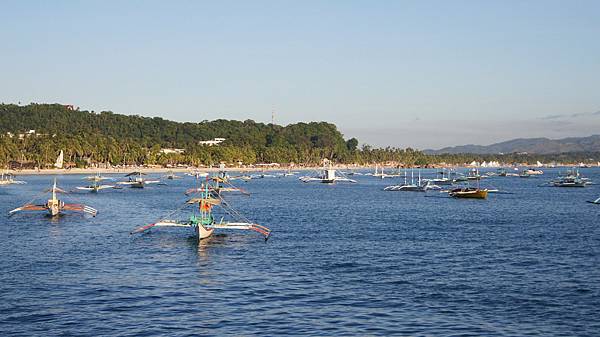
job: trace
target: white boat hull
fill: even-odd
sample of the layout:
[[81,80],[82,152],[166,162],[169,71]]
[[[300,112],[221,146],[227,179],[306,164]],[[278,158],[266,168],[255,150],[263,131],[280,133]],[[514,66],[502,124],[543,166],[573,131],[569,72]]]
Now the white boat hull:
[[205,227],[201,225],[197,225],[199,226],[196,226],[196,234],[200,240],[203,239],[207,238],[211,236],[214,230],[215,229],[209,228],[205,228]]

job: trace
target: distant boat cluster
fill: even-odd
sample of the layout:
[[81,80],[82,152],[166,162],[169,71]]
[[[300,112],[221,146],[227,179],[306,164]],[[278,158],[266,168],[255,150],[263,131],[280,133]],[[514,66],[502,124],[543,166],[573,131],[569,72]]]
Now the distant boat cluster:
[[[188,198],[184,205],[174,205],[177,209],[166,218],[158,219],[154,222],[131,230],[131,234],[147,232],[158,227],[177,227],[190,229],[199,240],[210,237],[215,230],[245,230],[257,232],[266,240],[270,237],[271,229],[250,220],[234,209],[224,196],[229,193],[251,194],[247,191],[236,186],[232,182],[260,179],[293,177],[299,173],[289,170],[282,172],[265,172],[249,175],[230,175],[222,166],[220,171],[215,175],[195,170],[186,173],[186,177],[192,177],[195,186],[185,190],[185,194]],[[489,193],[510,193],[510,191],[501,191],[492,187],[482,187],[482,181],[492,177],[505,178],[528,178],[532,176],[544,176],[544,172],[537,168],[527,168],[523,169],[502,167],[483,173],[477,168],[472,168],[461,171],[457,169],[441,169],[435,172],[433,176],[425,176],[421,169],[399,169],[387,173],[377,165],[374,172],[346,171],[339,171],[326,164],[322,169],[311,175],[303,175],[298,178],[301,182],[308,183],[316,182],[325,184],[348,183],[358,183],[347,176],[369,176],[379,179],[398,179],[398,183],[384,187],[382,191],[409,192],[423,192],[435,191],[453,198],[478,199],[487,199]],[[169,172],[159,178],[147,179],[145,172],[135,171],[125,175],[123,180],[112,183],[102,183],[106,181],[115,181],[114,177],[101,176],[100,173],[82,178],[89,184],[77,187],[72,191],[67,191],[59,187],[55,177],[50,188],[43,192],[51,195],[46,199],[40,199],[39,195],[29,202],[10,211],[10,216],[20,212],[42,211],[53,217],[70,212],[74,212],[97,216],[100,212],[88,204],[64,200],[70,197],[75,198],[75,192],[85,192],[98,193],[103,190],[127,187],[134,189],[142,189],[151,185],[168,186],[165,180],[184,179],[173,172]],[[588,178],[583,176],[578,168],[568,168],[553,179],[538,186],[585,188],[594,183]],[[8,173],[2,173],[0,181],[0,186],[21,185],[27,183]],[[219,221],[213,213],[217,209],[222,209],[221,215],[228,215],[232,219],[225,221],[223,216]],[[600,204],[600,198],[586,201],[593,204]],[[175,216],[182,213],[181,217]]]

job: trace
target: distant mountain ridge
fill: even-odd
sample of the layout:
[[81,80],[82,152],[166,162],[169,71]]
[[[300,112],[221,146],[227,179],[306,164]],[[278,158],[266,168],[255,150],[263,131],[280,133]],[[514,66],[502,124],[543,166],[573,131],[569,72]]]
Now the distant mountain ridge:
[[600,135],[594,135],[587,137],[572,137],[560,139],[538,138],[520,138],[484,146],[471,144],[451,147],[447,147],[437,150],[423,150],[428,154],[441,154],[445,153],[450,154],[466,153],[479,154],[519,153],[545,154],[549,154],[573,152],[596,152],[600,151]]

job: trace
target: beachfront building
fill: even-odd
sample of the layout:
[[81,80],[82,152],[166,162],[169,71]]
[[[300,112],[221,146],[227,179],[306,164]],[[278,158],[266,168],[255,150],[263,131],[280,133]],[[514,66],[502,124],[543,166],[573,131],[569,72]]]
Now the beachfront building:
[[227,139],[223,138],[214,138],[213,140],[199,141],[198,144],[203,145],[211,146],[216,145],[218,145]]

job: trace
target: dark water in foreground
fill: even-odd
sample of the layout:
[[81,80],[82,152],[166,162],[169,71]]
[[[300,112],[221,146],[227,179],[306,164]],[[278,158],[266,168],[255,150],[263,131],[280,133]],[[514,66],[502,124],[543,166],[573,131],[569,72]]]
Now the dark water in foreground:
[[[382,192],[383,187],[397,180],[358,177],[359,184],[332,186],[300,183],[295,177],[257,180],[238,184],[253,193],[251,197],[230,195],[229,199],[245,216],[273,229],[273,235],[267,244],[256,233],[234,232],[197,243],[185,230],[164,230],[131,237],[128,231],[176,208],[184,198],[182,192],[192,185],[192,177],[170,182],[170,186],[103,191],[97,195],[79,194],[76,198],[100,210],[96,219],[72,215],[53,220],[40,214],[20,215],[8,218],[5,212],[23,203],[50,184],[51,176],[23,177],[29,184],[0,188],[0,336],[67,335],[176,336],[195,335],[359,335],[512,336],[599,336],[600,328],[600,206],[584,203],[600,196],[600,184],[580,189],[537,187],[557,174],[549,170],[540,178],[490,178],[482,185],[498,187],[514,194],[494,194],[486,201],[445,199],[438,193]],[[60,176],[59,184],[70,190],[81,183],[81,176]],[[600,169],[584,169],[581,173],[600,183]]]

